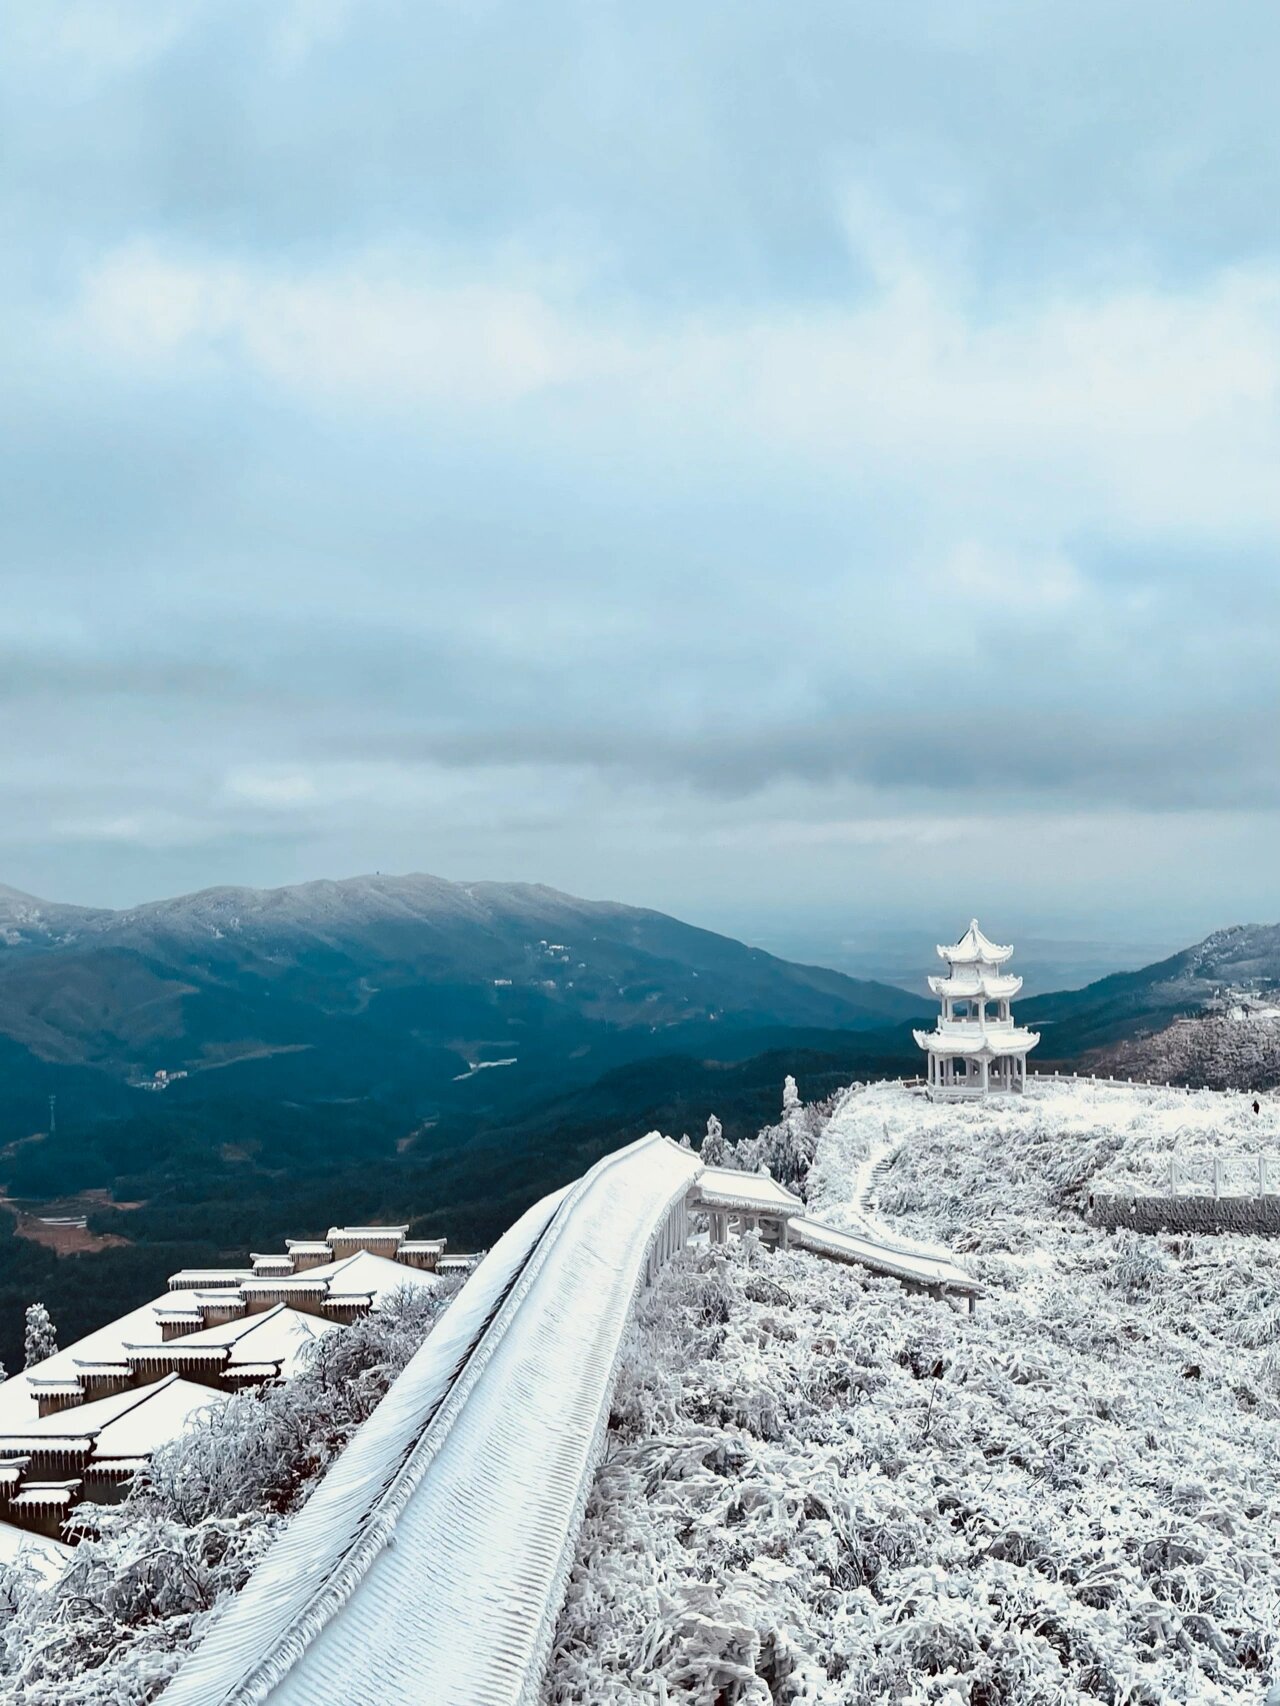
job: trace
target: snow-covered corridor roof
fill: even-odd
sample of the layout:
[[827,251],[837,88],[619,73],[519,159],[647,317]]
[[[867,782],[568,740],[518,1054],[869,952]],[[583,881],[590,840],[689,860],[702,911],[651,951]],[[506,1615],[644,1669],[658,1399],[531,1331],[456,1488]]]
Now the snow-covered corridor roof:
[[164,1694],[165,1706],[334,1706],[410,1700],[423,1706],[524,1706],[537,1690],[606,1424],[618,1350],[637,1288],[685,1239],[690,1208],[720,1206],[788,1220],[814,1255],[861,1264],[932,1289],[975,1290],[970,1276],[948,1260],[878,1245],[801,1218],[803,1203],[768,1175],[703,1168],[695,1154],[653,1134],[604,1160],[569,1188],[531,1208],[481,1263],[427,1342]]
[[348,1706],[356,1700],[486,1706],[522,1701],[545,1660],[578,1525],[604,1432],[617,1352],[635,1291],[656,1260],[682,1242],[687,1193],[700,1168],[696,1156],[655,1134],[602,1161],[572,1187],[534,1206],[495,1246],[403,1375],[163,1697],[167,1706],[218,1706],[269,1700],[276,1706]]

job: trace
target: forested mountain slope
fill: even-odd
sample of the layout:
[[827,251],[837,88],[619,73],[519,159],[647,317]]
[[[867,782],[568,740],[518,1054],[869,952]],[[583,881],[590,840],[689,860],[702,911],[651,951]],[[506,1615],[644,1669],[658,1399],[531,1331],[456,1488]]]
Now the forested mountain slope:
[[1019,1019],[1042,1030],[1039,1058],[1075,1058],[1086,1051],[1162,1029],[1179,1017],[1199,1014],[1214,1004],[1224,989],[1241,988],[1264,990],[1280,986],[1280,925],[1237,925],[1221,930],[1161,962],[1130,972],[1114,974],[1076,990],[1034,997],[1018,1004]]
[[[787,961],[653,911],[577,899],[537,885],[458,884],[412,875],[264,890],[220,889],[118,912],[59,906],[0,889],[0,1191],[14,1206],[0,1209],[0,1355],[13,1355],[22,1303],[43,1295],[67,1331],[82,1331],[155,1291],[172,1268],[323,1229],[335,1219],[410,1219],[465,1246],[489,1243],[532,1198],[580,1173],[604,1152],[650,1128],[698,1131],[714,1111],[733,1129],[754,1129],[773,1111],[783,1076],[797,1070],[815,1095],[850,1077],[913,1068],[909,1024],[928,1004],[898,989]],[[34,1215],[86,1212],[86,1255],[56,1256]],[[102,1235],[126,1242],[91,1253]]]

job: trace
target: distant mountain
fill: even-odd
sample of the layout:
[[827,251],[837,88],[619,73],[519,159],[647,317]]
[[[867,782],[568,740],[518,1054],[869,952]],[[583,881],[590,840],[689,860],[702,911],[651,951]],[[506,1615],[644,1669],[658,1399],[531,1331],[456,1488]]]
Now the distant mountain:
[[[897,988],[787,961],[653,911],[577,899],[537,885],[445,882],[426,875],[312,883],[269,891],[218,889],[120,911],[58,905],[0,888],[0,1195],[0,1329],[0,1356],[20,1355],[21,1303],[42,1295],[68,1331],[83,1331],[160,1289],[170,1267],[235,1259],[246,1246],[270,1250],[284,1235],[322,1232],[334,1219],[408,1219],[468,1246],[491,1241],[532,1198],[576,1175],[606,1150],[654,1125],[698,1133],[712,1111],[738,1136],[776,1115],[783,1075],[794,1071],[815,1096],[856,1076],[915,1069],[909,1026],[929,1005]],[[125,1241],[96,1253],[58,1259],[22,1209],[88,1214],[90,1237]]]
[[504,1059],[527,1044],[580,1056],[612,1033],[663,1039],[640,1050],[668,1049],[675,1034],[785,1026],[865,1030],[903,1021],[922,1011],[924,1003],[893,987],[789,962],[653,911],[578,899],[538,885],[448,882],[421,875],[314,883],[268,891],[222,888],[118,912],[52,904],[0,889],[0,1034],[45,1061],[93,1066],[126,1081],[162,1070],[195,1072],[277,1053],[349,1044],[379,1054],[389,1037],[420,1054],[444,1050],[450,1058],[419,1063],[463,1073],[488,1055]]
[[1039,1057],[1070,1059],[1094,1050],[1167,1029],[1175,1020],[1215,1011],[1229,990],[1269,991],[1280,987],[1280,925],[1237,925],[1217,931],[1199,943],[1148,967],[1105,977],[1080,989],[1032,998],[1019,1004],[1018,1018],[1042,1030]]

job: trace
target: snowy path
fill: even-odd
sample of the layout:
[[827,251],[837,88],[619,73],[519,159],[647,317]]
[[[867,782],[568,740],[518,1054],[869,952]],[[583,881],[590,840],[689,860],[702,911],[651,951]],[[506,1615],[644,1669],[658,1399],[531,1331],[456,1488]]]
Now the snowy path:
[[479,1267],[438,1328],[163,1696],[166,1706],[352,1706],[358,1702],[414,1702],[421,1706],[516,1706],[536,1693],[607,1419],[618,1350],[637,1286],[683,1238],[686,1195],[700,1167],[696,1157],[655,1134],[602,1161],[573,1186],[531,1209]]
[[[878,1214],[880,1188],[888,1171],[904,1147],[904,1136],[891,1133],[887,1125],[882,1125],[878,1136],[870,1142],[865,1153],[855,1165],[846,1201],[829,1203],[829,1210],[839,1221],[839,1230],[859,1236],[880,1252],[938,1263],[947,1263],[962,1274],[946,1246],[918,1240],[905,1240],[882,1221]],[[843,1119],[860,1120],[862,1112],[859,1101],[872,1086],[859,1086],[850,1090],[833,1113],[823,1137],[824,1144],[844,1134]]]

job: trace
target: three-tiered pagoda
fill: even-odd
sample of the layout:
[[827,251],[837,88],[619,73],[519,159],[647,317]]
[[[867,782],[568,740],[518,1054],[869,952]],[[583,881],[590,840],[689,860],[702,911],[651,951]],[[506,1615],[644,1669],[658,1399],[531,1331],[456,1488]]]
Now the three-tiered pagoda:
[[1021,977],[1000,970],[1013,954],[1013,946],[998,946],[986,939],[975,918],[957,944],[937,947],[937,954],[949,965],[946,975],[929,977],[930,988],[941,1000],[942,1010],[934,1031],[914,1031],[915,1040],[928,1056],[927,1089],[931,1100],[956,1100],[983,1097],[992,1092],[1020,1092],[1025,1086],[1027,1053],[1040,1042],[1039,1034],[1013,1024],[1010,1002],[1022,987]]

